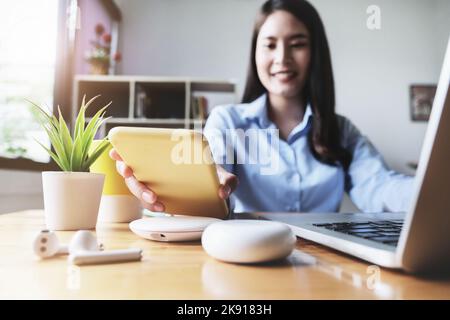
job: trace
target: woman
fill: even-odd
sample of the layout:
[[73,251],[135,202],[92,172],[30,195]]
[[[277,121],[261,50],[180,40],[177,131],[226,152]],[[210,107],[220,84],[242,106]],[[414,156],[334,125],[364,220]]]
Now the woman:
[[[413,178],[390,171],[377,151],[349,120],[335,114],[334,83],[329,49],[323,25],[317,12],[307,1],[295,0],[269,0],[263,4],[255,24],[252,40],[249,71],[242,104],[225,106],[214,108],[207,121],[204,132],[209,141],[214,158],[218,166],[218,173],[221,184],[219,195],[226,200],[233,191],[232,204],[235,212],[263,211],[282,212],[338,212],[344,191],[348,192],[354,203],[363,211],[406,211],[412,191]],[[116,160],[119,173],[123,175],[131,191],[142,200],[145,207],[153,211],[164,211],[164,204],[159,202],[156,194],[135,179],[130,169],[124,165],[114,150],[110,156]]]

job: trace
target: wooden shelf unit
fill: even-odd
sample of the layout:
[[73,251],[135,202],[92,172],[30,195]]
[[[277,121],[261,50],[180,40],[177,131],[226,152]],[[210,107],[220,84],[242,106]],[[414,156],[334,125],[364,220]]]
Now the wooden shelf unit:
[[113,102],[108,109],[106,115],[111,117],[102,129],[99,135],[104,136],[114,126],[164,127],[171,128],[202,128],[206,120],[206,115],[202,118],[193,118],[193,101],[197,96],[205,97],[208,102],[208,111],[217,104],[237,103],[236,85],[234,80],[220,80],[197,78],[174,77],[125,76],[93,75],[76,75],[74,81],[74,86],[72,104],[72,119],[75,120],[84,95],[86,95],[86,101],[95,96],[100,94],[99,98],[88,109],[86,113],[87,122],[99,109],[111,101]]

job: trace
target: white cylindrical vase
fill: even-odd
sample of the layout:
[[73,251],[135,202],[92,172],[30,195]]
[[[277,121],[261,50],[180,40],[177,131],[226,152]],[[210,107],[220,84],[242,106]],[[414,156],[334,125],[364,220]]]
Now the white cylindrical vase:
[[96,227],[100,203],[104,181],[104,175],[100,174],[85,172],[42,172],[43,191],[44,195],[45,221],[47,228],[51,230],[58,230],[63,231],[89,229],[93,229]]

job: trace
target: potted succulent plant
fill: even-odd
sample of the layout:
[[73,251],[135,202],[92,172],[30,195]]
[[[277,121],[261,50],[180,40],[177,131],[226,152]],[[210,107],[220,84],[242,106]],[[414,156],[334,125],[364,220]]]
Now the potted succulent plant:
[[109,145],[109,141],[104,138],[93,151],[89,152],[92,143],[98,130],[107,118],[104,118],[105,110],[110,103],[98,111],[86,125],[85,110],[98,96],[86,102],[84,97],[71,135],[58,105],[58,118],[49,114],[41,107],[31,102],[34,107],[39,111],[41,124],[49,137],[53,150],[49,149],[41,143],[37,141],[49,154],[62,171],[48,171],[42,172],[43,191],[44,195],[45,221],[47,228],[51,230],[68,230],[95,229],[104,181],[104,175],[89,172],[90,166],[104,151]]

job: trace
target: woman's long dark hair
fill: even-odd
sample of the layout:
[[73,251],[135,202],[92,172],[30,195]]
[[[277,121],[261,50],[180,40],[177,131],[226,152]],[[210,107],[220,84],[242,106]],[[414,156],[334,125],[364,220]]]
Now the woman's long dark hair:
[[352,159],[351,154],[340,145],[340,132],[335,111],[335,101],[334,82],[329,48],[323,24],[318,13],[310,3],[304,0],[269,0],[262,5],[255,24],[252,40],[250,62],[242,103],[249,103],[268,91],[262,84],[257,74],[255,55],[257,38],[261,27],[269,15],[276,11],[281,10],[289,12],[305,25],[310,35],[310,43],[311,57],[308,74],[303,93],[304,100],[311,105],[314,116],[312,126],[308,136],[309,145],[315,158],[324,163],[332,165],[340,164],[347,170]]

